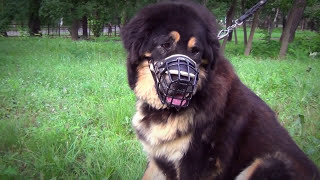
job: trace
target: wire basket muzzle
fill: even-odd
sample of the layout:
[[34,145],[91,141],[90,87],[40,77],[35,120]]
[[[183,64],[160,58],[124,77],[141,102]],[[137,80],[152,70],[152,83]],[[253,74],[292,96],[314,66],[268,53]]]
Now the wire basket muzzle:
[[196,89],[198,78],[199,71],[196,64],[192,59],[187,56],[180,54],[176,54],[156,62],[150,59],[149,66],[154,78],[158,95],[162,103],[167,105],[169,107],[174,107],[178,109],[182,107],[187,107]]

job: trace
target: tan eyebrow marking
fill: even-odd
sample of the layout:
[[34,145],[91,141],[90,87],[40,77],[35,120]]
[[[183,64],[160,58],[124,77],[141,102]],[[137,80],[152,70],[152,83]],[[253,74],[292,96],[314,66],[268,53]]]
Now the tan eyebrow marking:
[[189,49],[190,49],[194,47],[196,43],[196,38],[195,37],[191,37],[188,42],[188,46],[187,44],[188,48]]
[[148,52],[145,52],[144,55],[146,57],[151,57],[152,53]]
[[180,34],[176,31],[172,31],[171,30],[170,35],[174,40],[176,44],[180,39]]
[[208,60],[206,59],[202,59],[201,63],[206,65],[207,63],[208,65]]

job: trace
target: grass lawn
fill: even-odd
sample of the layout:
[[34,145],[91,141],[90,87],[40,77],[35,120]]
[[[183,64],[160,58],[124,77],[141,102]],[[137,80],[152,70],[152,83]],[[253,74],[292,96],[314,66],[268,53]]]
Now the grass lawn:
[[[0,179],[140,179],[146,164],[146,158],[139,143],[136,139],[131,126],[131,118],[134,112],[135,97],[127,84],[125,64],[126,56],[120,41],[106,41],[102,39],[95,41],[83,41],[73,42],[69,39],[29,38],[0,38]],[[320,58],[308,59],[308,50],[316,48],[310,42],[301,37],[307,36],[317,40],[318,35],[297,34],[297,41],[290,45],[288,59],[280,60],[272,59],[277,56],[279,44],[275,41],[267,43],[259,39],[264,37],[262,32],[258,32],[253,47],[252,56],[243,57],[243,46],[241,40],[237,46],[232,42],[227,45],[226,56],[230,59],[243,82],[247,85],[272,107],[278,114],[279,120],[286,128],[306,154],[320,167]],[[242,31],[238,31],[240,41]]]

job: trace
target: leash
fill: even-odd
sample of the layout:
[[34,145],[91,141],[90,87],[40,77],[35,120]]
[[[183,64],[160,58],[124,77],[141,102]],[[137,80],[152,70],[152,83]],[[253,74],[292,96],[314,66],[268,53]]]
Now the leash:
[[223,30],[221,30],[218,34],[218,40],[220,40],[224,38],[229,35],[230,32],[238,26],[242,25],[243,21],[244,21],[254,14],[255,12],[263,6],[264,6],[267,1],[268,0],[260,0],[258,3],[251,8],[244,14],[239,18],[234,21],[236,22],[232,25]]

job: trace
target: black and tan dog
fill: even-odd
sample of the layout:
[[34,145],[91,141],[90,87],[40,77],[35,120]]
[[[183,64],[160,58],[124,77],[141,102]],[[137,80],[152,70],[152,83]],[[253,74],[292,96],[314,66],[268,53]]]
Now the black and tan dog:
[[133,126],[148,156],[148,164],[143,179],[224,179],[234,179],[238,180],[251,179],[299,179],[304,180],[319,179],[319,173],[317,168],[299,148],[289,136],[287,132],[279,123],[274,112],[258,97],[240,81],[230,64],[219,51],[219,43],[217,37],[217,27],[213,15],[205,8],[199,5],[188,2],[175,1],[148,6],[140,11],[121,31],[124,46],[128,52],[127,67],[129,84],[137,98],[136,107],[137,111],[133,118]]

